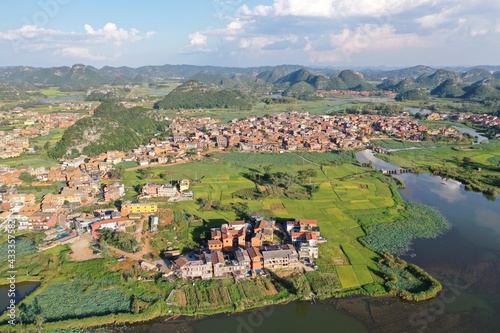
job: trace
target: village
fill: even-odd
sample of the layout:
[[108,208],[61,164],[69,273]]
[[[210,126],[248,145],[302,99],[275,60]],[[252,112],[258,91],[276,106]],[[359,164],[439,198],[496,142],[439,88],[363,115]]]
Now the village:
[[[389,117],[374,115],[312,115],[306,112],[286,112],[264,117],[247,117],[241,120],[236,119],[226,124],[218,124],[216,120],[208,117],[200,118],[166,118],[171,137],[166,140],[152,139],[149,144],[140,146],[128,152],[116,151],[109,151],[94,157],[81,156],[64,160],[54,167],[18,167],[0,166],[0,183],[5,189],[0,192],[1,202],[0,223],[4,223],[8,220],[16,219],[18,230],[45,230],[53,226],[54,221],[65,218],[63,215],[83,206],[101,203],[110,203],[120,199],[127,192],[125,187],[116,177],[116,182],[100,182],[104,180],[113,179],[118,164],[122,162],[135,162],[141,167],[150,165],[183,163],[201,158],[206,151],[233,149],[244,151],[279,152],[292,151],[315,151],[319,152],[365,148],[372,138],[387,137],[410,140],[423,140],[424,133],[461,139],[463,134],[452,128],[429,129],[406,117]],[[183,180],[176,187],[171,184],[145,184],[138,198],[165,197],[170,201],[189,200],[193,199],[193,193],[187,190],[190,180]],[[25,184],[22,174],[31,176],[33,184],[43,185],[53,183],[64,184],[58,193],[48,193],[36,202],[34,194],[18,193],[17,187]],[[43,124],[49,120],[51,125],[66,126],[77,119],[77,115],[56,114],[58,115],[40,115]],[[18,136],[17,141],[24,148],[28,143],[27,138]],[[36,218],[38,222],[31,222]]]
[[[10,131],[0,131],[0,159],[10,158],[19,156],[25,152],[35,152],[35,148],[30,143],[30,139],[38,137],[48,135],[55,129],[65,129],[70,127],[78,120],[92,114],[96,106],[91,103],[69,103],[67,102],[57,106],[62,109],[62,112],[52,113],[41,113],[34,111],[26,110],[21,107],[16,107],[9,111],[0,111],[0,120],[2,124],[13,125],[18,125]],[[51,104],[47,109],[52,110]],[[85,113],[79,113],[74,111],[87,112]]]
[[[97,211],[89,215],[74,212],[82,207],[103,204],[111,204],[120,200],[129,191],[116,175],[117,165],[123,162],[135,162],[138,167],[183,163],[201,158],[211,151],[235,150],[283,153],[287,151],[313,151],[322,152],[365,148],[373,138],[387,137],[419,141],[425,136],[442,136],[461,139],[463,135],[453,128],[429,129],[406,117],[390,117],[375,115],[312,115],[306,112],[288,112],[260,117],[252,116],[222,124],[210,117],[196,118],[166,118],[171,136],[165,140],[154,138],[149,143],[127,151],[109,151],[94,157],[82,156],[64,160],[54,167],[0,167],[0,183],[7,186],[0,193],[0,228],[14,221],[18,232],[36,231],[48,233],[43,246],[47,247],[74,241],[86,233],[91,234],[94,240],[99,240],[99,230],[104,229],[123,231],[141,219],[141,214],[157,214],[158,203],[145,201],[156,198],[174,202],[193,199],[194,195],[189,189],[190,179],[184,179],[160,184],[145,182],[137,196],[138,203],[123,201],[120,208]],[[271,221],[256,219],[252,221],[233,221],[212,230],[204,253],[181,256],[172,262],[171,269],[181,278],[236,276],[247,276],[254,272],[260,273],[262,269],[295,269],[299,267],[312,269],[314,260],[318,255],[318,242],[325,241],[320,236],[316,221],[299,220],[282,227]],[[67,126],[83,115],[79,114],[33,115],[33,125],[48,123],[52,126]],[[18,186],[26,185],[25,174],[32,178],[30,185],[62,184],[58,193],[48,193],[37,199],[33,193],[23,193],[17,190]],[[286,244],[273,241],[273,232],[284,232]],[[29,144],[28,138],[23,136],[16,138],[24,148]],[[155,268],[147,262],[141,259],[142,267]]]
[[[247,220],[230,221],[210,230],[210,239],[200,245],[198,250],[183,254],[179,249],[166,249],[160,256],[164,259],[153,261],[144,259],[140,256],[131,253],[118,258],[119,261],[129,257],[139,261],[140,267],[145,271],[157,271],[167,278],[174,275],[183,279],[244,278],[259,275],[266,276],[268,271],[285,270],[293,271],[298,270],[312,271],[318,268],[314,264],[314,260],[319,257],[318,244],[328,241],[321,236],[317,220],[310,220],[300,219],[296,221],[287,221],[282,225],[278,225],[274,219],[265,219],[259,216],[252,216]],[[147,217],[148,229],[148,237],[153,237],[159,225],[158,210],[158,205],[154,203],[134,203],[126,202],[122,204],[121,211],[111,210],[85,218],[77,217],[73,219],[76,225],[79,235],[91,234],[94,241],[99,241],[101,233],[104,229],[123,232],[142,218]],[[280,237],[275,236],[280,233]]]

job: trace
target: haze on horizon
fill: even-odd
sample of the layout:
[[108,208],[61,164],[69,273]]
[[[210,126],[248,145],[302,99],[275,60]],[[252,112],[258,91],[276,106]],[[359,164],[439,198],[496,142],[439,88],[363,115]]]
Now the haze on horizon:
[[375,66],[401,67],[414,65],[445,66],[497,65],[500,52],[500,3],[496,0],[314,0],[206,0],[127,2],[112,0],[104,2],[93,0],[29,0],[23,1],[5,0],[0,15],[0,66],[22,65],[48,67],[82,63],[99,67],[107,65],[137,67],[146,65],[183,64],[245,67],[284,64],[295,64],[323,67],[346,67]]

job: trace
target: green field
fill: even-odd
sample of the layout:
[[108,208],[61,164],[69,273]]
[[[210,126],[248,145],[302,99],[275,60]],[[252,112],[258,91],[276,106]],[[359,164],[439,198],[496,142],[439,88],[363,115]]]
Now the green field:
[[466,188],[485,192],[486,194],[494,196],[500,193],[500,166],[498,162],[500,159],[500,140],[494,140],[486,144],[459,146],[446,146],[428,147],[425,149],[400,151],[389,155],[382,154],[378,155],[380,158],[404,167],[410,167],[432,172],[435,174],[450,178],[454,178],[465,184]]
[[359,287],[361,285],[354,270],[353,266],[338,266],[336,267],[339,278],[342,285],[342,288],[347,289]]
[[[247,207],[247,211],[271,215],[282,221],[289,219],[315,219],[319,221],[321,233],[329,242],[320,245],[320,257],[317,262],[321,272],[328,273],[335,273],[334,257],[345,258],[345,262],[355,265],[368,265],[376,270],[375,261],[378,255],[366,248],[357,239],[365,235],[358,222],[351,217],[355,212],[365,211],[368,217],[373,213],[376,218],[386,212],[385,217],[389,219],[399,214],[402,208],[393,198],[389,185],[368,169],[348,164],[333,166],[321,166],[309,163],[303,164],[303,160],[295,154],[250,154],[228,153],[215,155],[217,162],[209,161],[131,171],[125,173],[125,185],[130,188],[146,181],[164,183],[170,180],[189,178],[192,182],[190,189],[193,191],[195,200],[175,203],[162,202],[159,206],[175,210],[180,210],[202,219],[208,223],[205,228],[191,225],[189,230],[179,225],[177,240],[173,240],[172,231],[161,231],[164,241],[182,247],[190,247],[211,227],[216,227],[226,221],[240,218],[239,213],[231,207],[241,204]],[[263,167],[267,165],[272,165],[270,172],[296,172],[307,169],[313,169],[318,172],[309,181],[319,185],[319,191],[312,194],[312,200],[289,199],[285,196],[269,197],[258,200],[245,200],[233,195],[238,190],[255,188],[255,184],[245,176],[250,172],[264,173]],[[219,205],[229,209],[219,209],[203,210],[196,202],[200,199],[206,201],[217,201]],[[167,245],[157,240],[153,240],[156,248]],[[366,217],[362,220],[369,224],[377,221]],[[293,188],[299,190],[302,186],[294,183]],[[332,156],[330,160],[344,158],[337,156]],[[161,173],[169,175],[161,179]],[[370,279],[361,277],[362,282]],[[315,158],[312,154],[308,158]],[[352,179],[353,175],[359,178]]]

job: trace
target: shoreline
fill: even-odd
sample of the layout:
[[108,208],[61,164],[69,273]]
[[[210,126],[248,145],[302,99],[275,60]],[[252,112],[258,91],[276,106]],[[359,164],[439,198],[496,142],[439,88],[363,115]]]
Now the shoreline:
[[[120,313],[82,318],[76,318],[59,321],[47,322],[44,323],[44,331],[67,329],[75,328],[84,329],[104,327],[111,325],[129,325],[142,324],[176,316],[183,316],[189,318],[189,320],[201,320],[212,316],[235,315],[242,314],[246,312],[273,306],[282,305],[297,301],[312,302],[310,297],[300,297],[293,295],[288,298],[280,301],[272,301],[268,304],[261,304],[255,303],[254,306],[248,306],[242,309],[230,311],[223,310],[221,311],[216,310],[203,312],[191,313],[180,311],[176,311],[172,308],[165,308],[164,300],[158,302],[147,308],[144,312],[136,314],[130,313]],[[335,291],[333,294],[314,295],[314,302],[333,302],[337,300],[349,298],[368,297],[371,299],[379,299],[384,298],[411,304],[431,300],[439,296],[440,292],[428,299],[416,300],[409,300],[387,291],[382,294],[371,294],[360,286],[360,288]],[[32,293],[25,298],[22,302],[29,300],[34,297],[49,286],[50,282],[47,285],[39,287]],[[3,323],[0,327],[0,332],[11,332],[11,326]],[[37,329],[36,323],[35,324],[23,325],[23,329]]]

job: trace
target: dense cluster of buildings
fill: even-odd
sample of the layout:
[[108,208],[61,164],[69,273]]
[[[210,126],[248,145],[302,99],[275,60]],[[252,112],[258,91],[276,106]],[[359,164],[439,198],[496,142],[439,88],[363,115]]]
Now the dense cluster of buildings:
[[41,205],[35,203],[35,196],[32,194],[17,193],[17,191],[0,191],[0,224],[8,220],[16,220],[17,231],[31,230],[29,231],[47,230],[57,225],[57,212],[47,209],[42,209]]
[[421,140],[429,130],[414,120],[404,117],[389,117],[377,115],[312,115],[306,112],[287,112],[264,117],[250,117],[240,120],[234,120],[226,124],[217,124],[212,118],[193,118],[187,119],[178,117],[168,120],[170,129],[173,134],[171,139],[165,142],[157,143],[163,147],[173,147],[180,150],[216,148],[223,149],[227,148],[248,151],[270,151],[274,152],[291,150],[329,151],[333,150],[362,148],[368,143],[370,138],[386,135],[402,139]]
[[192,198],[192,193],[188,191],[189,189],[190,181],[187,179],[181,179],[176,186],[169,183],[167,184],[149,184],[151,183],[145,184],[142,188],[142,192],[140,196],[141,198],[158,197],[168,197],[170,198],[178,196],[182,194],[186,196],[191,196]]
[[[318,256],[318,243],[327,241],[320,236],[320,231],[317,220],[302,220],[286,222],[282,228],[277,227],[274,221],[254,217],[251,222],[242,221],[232,221],[226,224],[222,224],[220,228],[211,228],[211,238],[208,242],[205,252],[200,255],[190,254],[179,257],[174,263],[173,268],[179,277],[190,279],[198,278],[205,279],[228,277],[244,277],[252,275],[252,271],[259,274],[266,270],[293,270],[301,267],[305,264],[311,265]],[[274,232],[281,232],[288,240],[287,244],[278,246],[274,240]]]
[[0,120],[8,124],[18,125],[10,132],[0,131],[0,158],[7,158],[16,157],[29,150],[34,150],[34,147],[30,147],[30,138],[34,138],[43,135],[48,135],[53,129],[60,128],[67,128],[74,124],[79,119],[87,115],[79,113],[58,113],[42,114],[32,111],[27,111],[20,107],[7,112],[0,112]]

